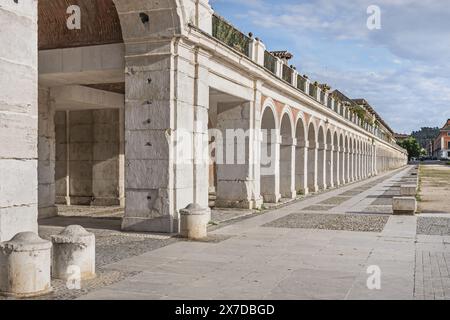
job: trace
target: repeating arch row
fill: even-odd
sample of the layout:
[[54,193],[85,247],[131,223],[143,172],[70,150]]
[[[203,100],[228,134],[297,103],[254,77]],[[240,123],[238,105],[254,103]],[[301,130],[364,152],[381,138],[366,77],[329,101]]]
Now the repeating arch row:
[[[261,115],[261,131],[270,130],[262,135],[271,137],[262,140],[261,157],[269,159],[271,164],[271,170],[267,170],[262,166],[260,172],[261,193],[265,202],[277,202],[281,198],[294,198],[298,194],[305,194],[339,186],[371,177],[383,171],[399,167],[404,163],[404,156],[396,155],[396,151],[391,151],[386,147],[377,146],[376,141],[370,137],[357,135],[346,130],[326,123],[302,112],[294,113],[290,107],[286,106],[278,111],[272,100],[268,99],[263,107]],[[272,152],[264,153],[267,149]]]

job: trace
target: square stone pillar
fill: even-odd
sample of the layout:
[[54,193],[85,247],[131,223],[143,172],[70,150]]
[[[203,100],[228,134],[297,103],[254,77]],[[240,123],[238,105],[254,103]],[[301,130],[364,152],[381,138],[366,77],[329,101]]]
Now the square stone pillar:
[[179,211],[193,202],[203,207],[208,207],[209,174],[208,157],[208,111],[209,107],[208,54],[181,39],[175,38],[171,40],[152,41],[144,44],[127,44],[125,77],[126,83],[125,124],[126,200],[126,208],[122,226],[126,230],[157,232],[179,232]]
[[320,144],[319,142],[317,150],[317,184],[319,188],[320,189],[324,190],[327,188],[326,179],[326,148],[327,148],[326,144]]
[[38,145],[38,200],[39,218],[45,218],[52,217],[57,215],[57,208],[55,204],[55,198],[56,194],[55,185],[55,150],[56,146],[55,133],[55,124],[54,120],[55,116],[55,106],[50,97],[50,92],[49,88],[43,87],[39,87],[38,106],[39,110],[38,117],[38,132],[39,136]]
[[333,146],[332,150],[333,156],[333,183],[335,187],[339,187],[340,185],[340,166],[339,147],[337,146]]
[[[175,71],[172,41],[163,41],[131,46],[127,47],[125,79],[126,86],[125,103],[125,181],[126,199],[125,216],[121,225],[124,230],[156,232],[178,232],[178,225],[174,197],[174,175],[182,177],[190,183],[193,179],[193,171],[192,164],[184,168],[176,168],[180,171],[175,173],[174,158],[174,130],[178,119],[184,117],[192,129],[194,112],[193,107],[193,72],[194,66],[184,74]],[[174,100],[175,92],[174,76],[187,86],[185,94],[191,98],[190,103],[182,103],[183,92],[179,92],[179,100]],[[186,198],[183,202],[185,208],[193,199],[193,190],[192,185],[187,185],[184,191]]]
[[334,167],[334,149],[333,145],[329,144],[327,144],[326,153],[326,161],[325,165],[326,173],[326,179],[327,187],[329,188],[333,188],[334,186],[334,176],[335,172]]
[[18,233],[28,231],[37,232],[38,200],[38,95],[37,40],[37,1],[2,1],[0,8],[0,71],[0,178],[0,241],[9,240]]

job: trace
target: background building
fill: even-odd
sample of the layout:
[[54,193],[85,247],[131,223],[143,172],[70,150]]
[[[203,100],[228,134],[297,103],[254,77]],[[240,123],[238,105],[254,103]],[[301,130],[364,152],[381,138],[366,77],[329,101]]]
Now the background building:
[[445,125],[441,128],[439,133],[437,137],[435,138],[434,143],[434,149],[433,156],[437,157],[441,159],[450,159],[450,119],[448,119]]

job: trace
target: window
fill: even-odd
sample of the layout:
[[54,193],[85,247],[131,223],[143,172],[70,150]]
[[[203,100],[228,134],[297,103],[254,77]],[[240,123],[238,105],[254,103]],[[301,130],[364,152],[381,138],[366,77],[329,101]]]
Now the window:
[[447,149],[450,149],[450,142],[449,140],[447,147]]
[[447,136],[450,136],[450,130],[448,133],[447,131]]

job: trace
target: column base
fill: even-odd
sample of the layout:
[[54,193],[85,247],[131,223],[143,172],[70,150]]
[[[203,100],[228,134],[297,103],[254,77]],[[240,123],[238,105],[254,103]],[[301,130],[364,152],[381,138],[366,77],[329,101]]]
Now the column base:
[[309,188],[302,188],[297,191],[297,195],[305,195],[305,196],[309,194]]
[[319,191],[319,189],[318,185],[314,185],[316,186],[309,186],[308,188],[310,192],[311,193],[315,193]]

